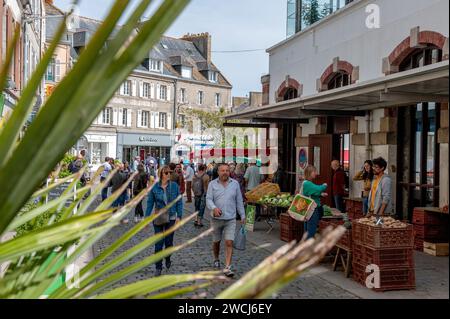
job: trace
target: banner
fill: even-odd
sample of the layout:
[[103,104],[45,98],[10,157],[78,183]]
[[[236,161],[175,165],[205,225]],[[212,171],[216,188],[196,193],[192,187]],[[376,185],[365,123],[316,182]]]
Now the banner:
[[246,222],[245,226],[247,230],[252,232],[254,231],[254,227],[256,211],[256,206],[252,205],[247,205],[246,210]]

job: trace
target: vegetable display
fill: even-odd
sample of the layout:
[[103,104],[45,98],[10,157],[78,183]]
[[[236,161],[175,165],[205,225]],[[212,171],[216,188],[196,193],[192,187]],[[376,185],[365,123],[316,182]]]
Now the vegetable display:
[[273,206],[285,208],[289,208],[292,203],[295,197],[289,194],[283,194],[281,195],[266,195],[261,198],[258,202],[260,204],[268,205]]
[[[407,224],[395,219],[391,217],[382,217],[382,223],[381,227],[386,228],[405,228],[408,226]],[[379,227],[380,225],[377,226],[377,218],[375,217],[372,217],[368,218],[363,218],[358,220],[357,222],[362,224]]]

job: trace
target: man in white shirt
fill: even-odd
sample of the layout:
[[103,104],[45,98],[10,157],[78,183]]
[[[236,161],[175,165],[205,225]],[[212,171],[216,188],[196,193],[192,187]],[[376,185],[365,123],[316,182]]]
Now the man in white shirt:
[[195,173],[191,166],[192,165],[187,164],[185,167],[184,172],[184,177],[186,184],[187,202],[185,203],[191,203],[192,201],[192,184],[193,178]]
[[[113,159],[108,157],[106,157],[104,162],[103,165],[104,170],[103,171],[101,174],[100,178],[100,182],[103,182],[107,178],[109,174],[112,170],[112,165]],[[102,195],[102,201],[104,201],[108,196],[108,186],[107,186],[102,189],[101,197]]]

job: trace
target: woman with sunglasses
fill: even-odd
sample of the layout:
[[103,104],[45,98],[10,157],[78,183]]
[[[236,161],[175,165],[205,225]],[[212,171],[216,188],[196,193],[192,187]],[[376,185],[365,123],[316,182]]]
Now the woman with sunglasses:
[[[180,194],[179,186],[174,182],[170,181],[170,176],[171,172],[169,166],[163,166],[158,173],[159,181],[152,189],[148,196],[146,215],[146,217],[150,216],[153,212],[157,213],[175,200]],[[166,231],[173,227],[182,217],[183,207],[182,199],[179,199],[168,211],[157,218],[153,222],[155,234],[161,233]],[[155,244],[155,254],[163,250],[173,246],[174,233],[172,233]],[[155,275],[160,277],[163,266],[162,260],[156,263],[156,270]],[[168,271],[171,266],[171,261],[170,256],[165,258],[165,264]]]

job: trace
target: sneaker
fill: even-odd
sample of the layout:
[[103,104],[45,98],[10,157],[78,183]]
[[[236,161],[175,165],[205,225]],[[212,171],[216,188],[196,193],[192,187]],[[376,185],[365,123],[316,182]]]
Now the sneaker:
[[165,264],[168,271],[171,267],[171,263],[172,264],[170,260],[166,260],[166,263]]
[[162,270],[163,269],[156,269],[155,273],[155,277],[157,277],[161,276]]
[[134,221],[136,223],[138,223],[140,221],[139,217],[135,216]]
[[129,220],[127,219],[125,219],[123,220],[122,221],[123,224],[128,224],[129,222]]
[[223,273],[226,277],[230,277],[230,278],[234,276],[234,272],[231,270],[231,266],[227,266],[223,271]]
[[214,268],[220,269],[220,261],[219,260],[215,260],[214,263]]

